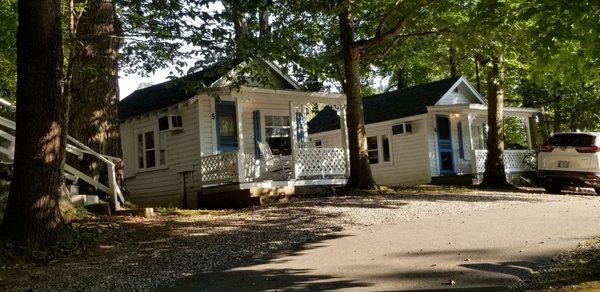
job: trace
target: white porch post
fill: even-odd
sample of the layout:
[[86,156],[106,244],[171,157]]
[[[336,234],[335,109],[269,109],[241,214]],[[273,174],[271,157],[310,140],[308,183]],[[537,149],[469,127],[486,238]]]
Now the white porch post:
[[470,147],[470,157],[471,167],[472,173],[477,173],[477,159],[475,153],[475,149],[473,139],[473,134],[472,127],[474,116],[474,114],[468,113],[467,116],[468,131]]
[[238,145],[237,160],[238,166],[237,164],[238,170],[238,182],[245,182],[245,161],[244,148],[243,125],[243,121],[244,103],[242,97],[236,97],[236,117],[237,123]]
[[341,105],[339,110],[338,113],[340,117],[340,127],[341,131],[342,147],[344,155],[346,177],[350,176],[350,169],[349,164],[350,166],[349,158],[348,135],[347,131],[346,112],[346,107],[345,105]]
[[527,135],[527,139],[528,147],[530,150],[533,149],[532,136],[531,126],[530,123],[529,118],[523,117],[519,118],[524,122],[526,135]]
[[297,139],[297,128],[298,126],[296,122],[296,105],[292,102],[289,103],[290,115],[290,125],[291,151],[292,172],[292,176],[295,180],[296,179],[298,178],[296,168],[296,152],[298,140]]

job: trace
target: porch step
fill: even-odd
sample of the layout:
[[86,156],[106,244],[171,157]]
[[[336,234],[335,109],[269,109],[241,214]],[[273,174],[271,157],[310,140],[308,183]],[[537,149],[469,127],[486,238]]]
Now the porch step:
[[467,175],[455,175],[441,176],[433,177],[432,176],[430,185],[439,185],[462,186],[469,186],[473,185],[473,175],[469,174]]

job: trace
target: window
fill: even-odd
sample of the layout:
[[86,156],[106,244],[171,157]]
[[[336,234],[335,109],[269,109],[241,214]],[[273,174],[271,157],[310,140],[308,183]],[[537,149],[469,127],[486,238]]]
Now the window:
[[378,141],[377,136],[370,136],[372,137],[367,137],[368,155],[370,164],[375,164],[379,163],[379,158]]
[[289,116],[265,115],[265,135],[266,141],[274,155],[291,155],[291,148],[290,125],[290,121]]
[[179,115],[168,115],[170,116],[165,116],[158,119],[159,132],[160,131],[168,131],[179,130],[183,129],[182,121],[182,117]]
[[410,123],[404,123],[400,124],[392,126],[392,134],[395,135],[399,135],[403,134],[412,133],[412,124]]
[[137,135],[138,153],[138,169],[148,169],[156,167],[158,160],[158,165],[166,165],[166,133],[162,133],[158,134],[154,131],[147,131]]
[[391,162],[391,150],[390,146],[389,135],[380,135],[378,136],[373,136],[367,137],[368,155],[370,164],[377,164],[381,162]]
[[316,139],[315,138],[314,143],[315,148],[322,148],[322,140],[320,139]]

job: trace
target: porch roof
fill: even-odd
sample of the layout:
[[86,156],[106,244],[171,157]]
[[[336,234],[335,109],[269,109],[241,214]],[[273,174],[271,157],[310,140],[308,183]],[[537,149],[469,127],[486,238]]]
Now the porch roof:
[[[365,123],[369,124],[427,113],[427,107],[435,105],[452,87],[462,77],[454,77],[409,87],[399,90],[387,92],[363,98],[363,107]],[[339,129],[340,127],[339,118],[336,111],[330,107],[325,107],[308,123],[308,131],[310,134]]]
[[[482,104],[476,104],[471,103],[471,104],[445,105],[428,106],[427,109],[428,112],[453,112],[466,113],[479,114],[486,115],[488,107]],[[503,112],[508,115],[515,116],[531,116],[539,112],[539,109],[534,108],[518,107],[504,107]]]

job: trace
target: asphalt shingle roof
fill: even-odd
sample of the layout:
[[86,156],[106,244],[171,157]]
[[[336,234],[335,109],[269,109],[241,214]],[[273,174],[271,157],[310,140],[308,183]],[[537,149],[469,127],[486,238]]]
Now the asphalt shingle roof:
[[[422,114],[427,113],[427,106],[434,106],[446,92],[458,81],[460,77],[455,77],[409,87],[403,89],[370,96],[363,98],[363,107],[365,123],[368,124]],[[308,122],[308,132],[311,134],[339,129],[340,125],[339,118],[335,110],[331,106],[327,106]]]
[[118,115],[121,120],[172,105],[189,99],[196,95],[200,87],[208,87],[232,69],[241,63],[240,61],[229,61],[214,65],[203,70],[178,78],[137,90],[122,100],[118,104]]

